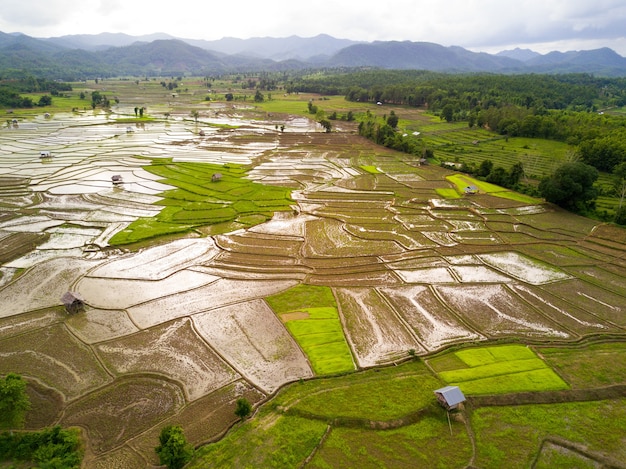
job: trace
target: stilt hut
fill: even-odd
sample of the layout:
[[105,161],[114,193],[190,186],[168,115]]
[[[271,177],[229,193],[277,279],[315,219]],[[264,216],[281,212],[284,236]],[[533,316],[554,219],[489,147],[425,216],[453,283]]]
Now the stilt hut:
[[465,401],[465,397],[462,392],[458,386],[448,386],[434,391],[438,401],[446,410],[450,410],[457,409],[459,405]]

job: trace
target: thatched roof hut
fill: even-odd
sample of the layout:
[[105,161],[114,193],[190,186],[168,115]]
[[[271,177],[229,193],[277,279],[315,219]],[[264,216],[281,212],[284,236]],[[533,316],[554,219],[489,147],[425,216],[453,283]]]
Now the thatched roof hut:
[[70,314],[74,314],[80,312],[84,307],[84,301],[82,297],[76,292],[67,291],[61,298],[61,300],[65,307],[67,312]]

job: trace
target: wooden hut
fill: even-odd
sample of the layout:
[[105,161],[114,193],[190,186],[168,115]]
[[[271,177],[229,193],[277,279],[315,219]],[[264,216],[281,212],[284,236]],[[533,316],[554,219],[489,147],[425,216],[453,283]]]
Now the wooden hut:
[[67,291],[61,298],[61,300],[65,307],[67,312],[70,314],[74,314],[80,312],[84,307],[84,301],[80,295],[76,292]]
[[113,185],[115,186],[119,185],[123,183],[123,180],[121,175],[113,175],[111,178]]
[[450,410],[457,409],[459,405],[465,401],[465,397],[462,392],[458,386],[448,386],[434,391],[438,401],[446,410]]
[[211,178],[212,182],[217,182],[221,180],[222,178],[222,174],[220,173],[214,173]]

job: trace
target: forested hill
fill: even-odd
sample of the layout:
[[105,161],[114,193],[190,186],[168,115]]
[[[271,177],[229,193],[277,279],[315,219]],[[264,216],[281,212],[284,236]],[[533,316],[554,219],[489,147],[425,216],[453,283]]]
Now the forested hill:
[[383,69],[440,71],[444,72],[539,73],[586,73],[601,76],[626,76],[626,59],[608,48],[587,51],[541,54],[497,54],[477,53],[458,47],[448,47],[426,42],[393,41],[366,43],[356,43],[323,35],[312,38],[255,38],[244,40],[225,38],[219,41],[195,41],[173,38],[164,34],[139,37],[123,35],[75,36],[60,38],[38,39],[20,34],[0,34],[0,79],[27,74],[45,78],[70,81],[90,78],[120,76],[203,76],[237,72],[333,68],[344,67],[348,68],[365,67]]

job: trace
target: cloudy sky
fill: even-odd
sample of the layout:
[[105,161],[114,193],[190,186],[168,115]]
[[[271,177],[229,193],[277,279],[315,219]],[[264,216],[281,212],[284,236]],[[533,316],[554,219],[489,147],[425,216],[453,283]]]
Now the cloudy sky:
[[188,0],[182,2],[150,0],[3,0],[0,12],[0,32],[19,32],[36,37],[53,37],[74,34],[97,34],[103,32],[120,32],[132,35],[140,35],[161,32],[180,38],[213,40],[225,37],[283,37],[294,35],[309,37],[324,33],[340,38],[365,41],[386,40],[429,41],[447,46],[456,45],[475,51],[496,52],[517,47],[529,48],[541,53],[557,50],[584,50],[609,47],[626,57],[626,1],[620,0],[359,0],[238,0],[234,1]]

